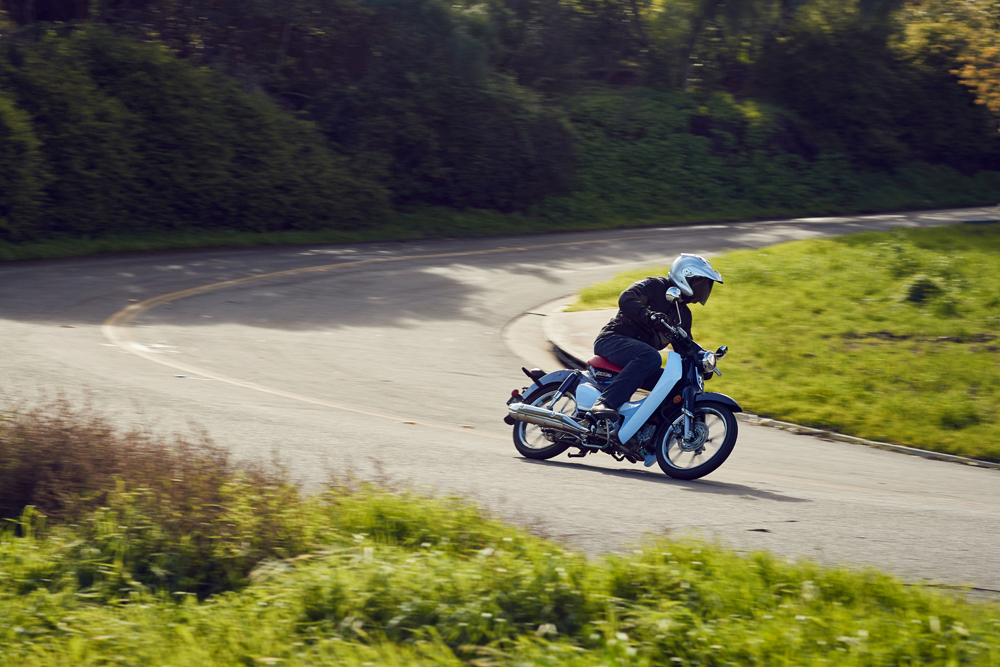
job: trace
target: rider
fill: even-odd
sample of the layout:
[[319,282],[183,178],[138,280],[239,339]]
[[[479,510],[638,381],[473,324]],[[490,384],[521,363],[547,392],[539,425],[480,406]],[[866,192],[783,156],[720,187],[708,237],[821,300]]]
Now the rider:
[[[674,260],[666,277],[648,277],[631,284],[619,297],[619,312],[602,330],[594,344],[595,353],[623,368],[589,411],[594,418],[618,420],[618,410],[638,388],[652,389],[662,372],[660,351],[672,342],[676,351],[683,353],[685,347],[691,345],[691,312],[687,304],[695,302],[705,305],[715,282],[723,283],[721,274],[713,269],[709,261],[698,255],[682,254]],[[682,298],[671,303],[665,295],[670,287],[679,288]],[[679,327],[687,335],[674,336],[675,327]]]

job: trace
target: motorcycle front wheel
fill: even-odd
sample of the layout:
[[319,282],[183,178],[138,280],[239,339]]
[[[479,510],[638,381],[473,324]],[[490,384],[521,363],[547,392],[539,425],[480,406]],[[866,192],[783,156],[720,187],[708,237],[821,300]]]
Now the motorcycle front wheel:
[[[518,452],[523,456],[530,459],[543,460],[549,459],[563,453],[570,445],[551,439],[552,431],[539,425],[518,421],[513,428],[513,441]],[[575,397],[572,392],[565,392],[554,404],[549,406],[559,387],[559,382],[542,386],[540,391],[528,404],[533,406],[546,408],[572,416],[576,415],[577,405]]]
[[737,421],[732,411],[721,403],[707,402],[698,404],[695,409],[692,427],[693,437],[692,441],[685,441],[683,435],[683,416],[662,423],[655,436],[656,459],[663,472],[672,478],[686,480],[698,479],[716,470],[729,456],[733,450],[737,439]]

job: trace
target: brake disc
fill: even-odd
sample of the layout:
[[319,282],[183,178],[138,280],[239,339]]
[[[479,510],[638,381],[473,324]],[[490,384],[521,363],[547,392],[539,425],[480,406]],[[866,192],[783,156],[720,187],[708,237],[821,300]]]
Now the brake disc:
[[708,438],[709,432],[708,426],[703,422],[693,422],[691,430],[691,439],[689,440],[681,436],[678,440],[679,447],[683,451],[696,451],[702,449]]

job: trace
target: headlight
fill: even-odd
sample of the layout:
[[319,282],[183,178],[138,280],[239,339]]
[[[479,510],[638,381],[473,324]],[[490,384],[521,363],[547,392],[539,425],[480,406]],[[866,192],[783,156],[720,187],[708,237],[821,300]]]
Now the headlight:
[[703,373],[711,373],[716,369],[717,361],[715,353],[707,351],[702,354],[701,361],[701,365]]

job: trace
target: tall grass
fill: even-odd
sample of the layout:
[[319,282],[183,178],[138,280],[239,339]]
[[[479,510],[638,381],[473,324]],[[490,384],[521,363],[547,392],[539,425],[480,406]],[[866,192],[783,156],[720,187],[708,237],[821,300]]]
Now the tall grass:
[[[695,308],[695,338],[705,346],[729,345],[731,352],[711,388],[734,395],[748,411],[864,437],[1000,462],[1000,226],[959,225],[932,229],[857,234],[833,240],[798,241],[762,249],[731,252],[712,260],[725,279],[705,308]],[[666,273],[666,266],[625,274],[581,292],[579,308],[614,306],[619,292],[638,276]]]

